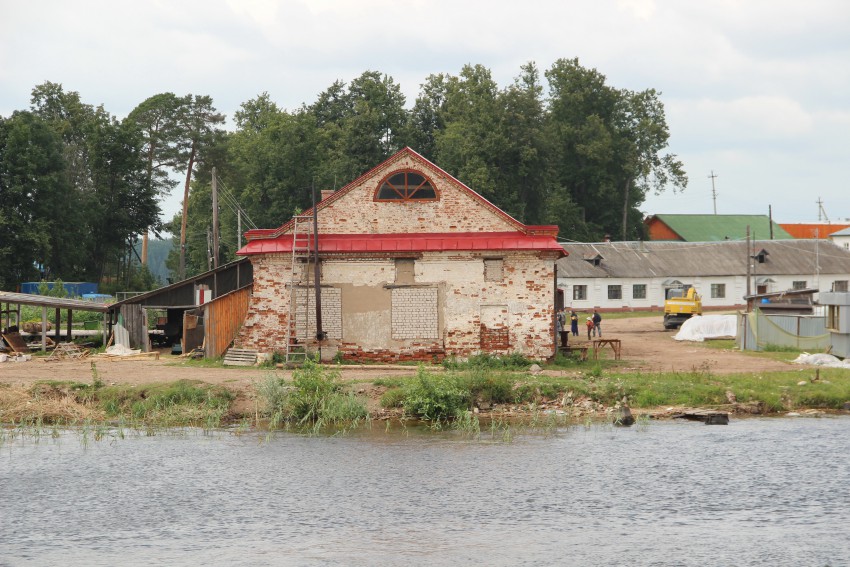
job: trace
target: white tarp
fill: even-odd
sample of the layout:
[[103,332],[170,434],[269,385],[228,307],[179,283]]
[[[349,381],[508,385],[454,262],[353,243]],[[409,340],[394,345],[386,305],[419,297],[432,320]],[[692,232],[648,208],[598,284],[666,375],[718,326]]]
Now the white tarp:
[[679,331],[673,338],[680,341],[690,341],[701,342],[707,339],[731,337],[735,338],[737,330],[737,315],[705,315],[703,316],[694,316],[684,322]]
[[131,349],[127,346],[123,344],[115,344],[106,348],[105,352],[110,355],[117,356],[126,356],[133,355],[142,353],[140,349]]
[[821,366],[839,368],[850,368],[850,359],[842,361],[842,360],[832,355],[823,353],[811,354],[807,353],[803,353],[797,358],[793,362],[797,364],[804,364]]

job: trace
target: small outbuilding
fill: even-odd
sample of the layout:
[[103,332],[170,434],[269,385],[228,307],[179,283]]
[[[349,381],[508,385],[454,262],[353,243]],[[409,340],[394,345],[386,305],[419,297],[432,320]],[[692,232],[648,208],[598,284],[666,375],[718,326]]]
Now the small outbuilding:
[[845,358],[850,357],[850,292],[846,281],[834,286],[831,291],[821,293],[820,301],[827,309],[826,326],[830,334],[831,354]]

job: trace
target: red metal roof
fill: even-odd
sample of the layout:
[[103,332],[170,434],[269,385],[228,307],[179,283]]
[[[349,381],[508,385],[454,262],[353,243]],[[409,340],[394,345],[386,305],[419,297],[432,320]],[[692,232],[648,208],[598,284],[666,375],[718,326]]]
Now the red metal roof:
[[[319,254],[346,253],[366,253],[448,251],[494,251],[517,250],[552,251],[562,256],[567,254],[552,235],[530,235],[519,232],[489,232],[487,233],[435,233],[413,234],[319,234]],[[279,253],[291,253],[293,249],[293,238],[291,234],[270,238],[259,238],[251,241],[236,253],[239,255],[249,255]],[[312,248],[312,235],[306,235],[298,239],[297,249],[302,252]]]

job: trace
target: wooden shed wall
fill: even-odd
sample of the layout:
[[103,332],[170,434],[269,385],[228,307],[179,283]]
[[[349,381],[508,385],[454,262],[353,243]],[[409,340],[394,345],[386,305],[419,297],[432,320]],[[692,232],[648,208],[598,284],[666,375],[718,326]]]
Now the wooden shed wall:
[[205,351],[205,356],[213,358],[223,355],[226,350],[235,337],[246,317],[252,286],[248,286],[222,296],[204,305],[206,323],[205,332],[206,336]]

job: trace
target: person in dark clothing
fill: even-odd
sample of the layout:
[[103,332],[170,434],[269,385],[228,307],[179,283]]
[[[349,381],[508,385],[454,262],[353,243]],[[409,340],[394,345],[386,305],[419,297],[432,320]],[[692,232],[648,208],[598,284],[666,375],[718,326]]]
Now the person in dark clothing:
[[578,335],[578,316],[575,311],[572,311],[570,316],[571,328],[572,336],[577,337]]
[[601,321],[602,319],[600,314],[595,310],[592,318],[593,324],[593,335],[602,338]]
[[568,348],[568,339],[569,333],[566,328],[566,313],[564,308],[556,314],[556,326],[560,339],[560,346],[564,348]]

